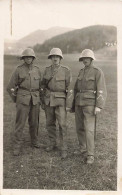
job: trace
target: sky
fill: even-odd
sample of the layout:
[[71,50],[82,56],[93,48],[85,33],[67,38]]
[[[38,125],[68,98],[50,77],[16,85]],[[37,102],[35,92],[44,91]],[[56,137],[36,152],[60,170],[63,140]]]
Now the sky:
[[4,34],[5,38],[10,38],[11,34],[10,25],[10,21],[11,16],[10,11],[10,1],[12,1],[12,38],[19,39],[39,29],[47,29],[55,26],[66,27],[77,29],[82,28],[88,26],[100,24],[107,25],[111,25],[118,26],[121,18],[120,14],[122,9],[122,0],[108,0],[110,1],[104,0],[0,0],[0,7],[2,11],[4,22]]

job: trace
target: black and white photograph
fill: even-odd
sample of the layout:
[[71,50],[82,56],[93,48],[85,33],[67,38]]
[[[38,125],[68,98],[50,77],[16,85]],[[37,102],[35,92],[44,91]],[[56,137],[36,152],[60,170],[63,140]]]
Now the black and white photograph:
[[[118,78],[122,69],[118,67],[122,59],[119,55],[121,50],[119,45],[121,40],[119,36],[122,23],[120,23],[122,6],[122,1],[116,0],[84,0],[0,0],[4,21],[3,50],[3,127],[1,136],[3,141],[2,154],[3,152],[2,169],[2,195],[19,195],[10,190],[20,190],[19,193],[24,194],[29,191],[20,192],[23,190],[35,190],[31,193],[36,195],[36,190],[51,193],[54,189],[56,194],[62,192],[81,194],[86,192],[93,194],[97,192],[96,194],[107,192],[112,195],[118,191],[118,187],[122,188],[122,174],[118,172],[120,166],[118,162],[120,148],[118,137],[121,118],[118,112],[118,107],[121,111],[122,105],[118,106],[119,92],[118,94],[119,84]],[[121,178],[117,178],[119,174]]]

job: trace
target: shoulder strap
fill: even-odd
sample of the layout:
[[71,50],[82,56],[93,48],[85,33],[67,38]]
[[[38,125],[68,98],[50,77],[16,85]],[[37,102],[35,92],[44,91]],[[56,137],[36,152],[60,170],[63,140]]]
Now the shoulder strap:
[[56,71],[55,73],[54,71],[50,79],[48,80],[47,85],[47,87],[49,83],[57,73],[59,70],[61,66],[61,64]]
[[18,83],[18,89],[23,82],[24,82],[26,78],[24,78],[21,80],[22,81]]

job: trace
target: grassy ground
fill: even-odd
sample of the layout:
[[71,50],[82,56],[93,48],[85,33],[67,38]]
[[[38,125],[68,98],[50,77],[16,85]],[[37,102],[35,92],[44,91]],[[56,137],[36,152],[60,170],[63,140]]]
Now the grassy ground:
[[[105,109],[101,113],[98,118],[97,131],[96,149],[95,156],[95,162],[93,165],[89,165],[85,164],[86,155],[74,155],[73,153],[75,149],[78,149],[78,142],[76,134],[74,114],[68,113],[68,158],[62,161],[60,158],[59,151],[49,153],[45,152],[44,148],[38,149],[32,149],[30,146],[30,140],[28,128],[28,124],[26,124],[24,131],[24,140],[22,152],[22,156],[16,157],[12,156],[14,147],[13,140],[13,136],[15,116],[16,108],[6,91],[6,87],[9,79],[14,68],[18,65],[19,61],[16,57],[5,56],[4,77],[4,160],[3,164],[4,172],[3,178],[4,180],[3,184],[3,188],[8,189],[37,189],[80,190],[117,190],[117,80],[117,76],[116,59],[108,59],[95,62],[104,72],[107,86],[108,96]],[[79,70],[80,70],[80,64],[76,61],[78,56],[79,55],[66,55],[63,64],[67,65],[71,68],[73,75],[73,81],[75,80]],[[45,115],[42,109],[40,115],[40,121],[39,138],[41,144],[48,145],[48,137],[47,132],[45,128]],[[50,63],[45,56],[38,56],[37,63],[43,71],[46,65]],[[58,136],[58,129],[57,131],[57,138]]]

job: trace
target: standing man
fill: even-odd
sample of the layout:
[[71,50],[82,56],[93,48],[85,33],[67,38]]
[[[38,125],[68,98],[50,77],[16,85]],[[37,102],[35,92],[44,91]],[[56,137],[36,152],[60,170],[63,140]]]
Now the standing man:
[[95,58],[93,51],[89,49],[84,49],[86,50],[83,50],[79,59],[79,61],[83,62],[84,66],[85,67],[80,70],[78,77],[76,81],[74,90],[75,102],[75,111],[76,129],[79,143],[81,151],[81,153],[83,153],[87,151],[87,164],[92,164],[94,161],[94,149],[95,145],[94,141],[96,124],[96,116],[101,110],[104,107],[107,94],[104,76],[102,70],[95,66],[94,67],[93,61]]
[[45,112],[46,114],[46,126],[48,133],[50,141],[50,145],[46,149],[47,152],[54,150],[56,146],[56,120],[58,121],[61,139],[61,156],[62,158],[66,158],[67,154],[67,143],[66,145],[67,139],[67,133],[66,120],[67,114],[66,112],[70,110],[70,103],[68,99],[70,81],[71,81],[71,76],[69,68],[61,65],[60,63],[63,58],[62,51],[58,48],[53,48],[48,56],[48,59],[51,59],[52,64],[48,67],[46,67],[43,78],[42,83],[42,90],[44,93]]
[[36,57],[34,52],[32,48],[27,48],[22,52],[21,59],[24,63],[23,64],[18,66],[14,72],[10,80],[8,85],[7,90],[11,97],[14,102],[16,102],[16,113],[15,134],[14,155],[19,155],[21,150],[22,142],[23,130],[28,116],[29,130],[31,139],[31,143],[32,147],[40,148],[39,147],[39,145],[37,137],[38,135],[39,120],[40,100],[39,91],[41,84],[41,74],[39,69],[34,63],[34,61]]

